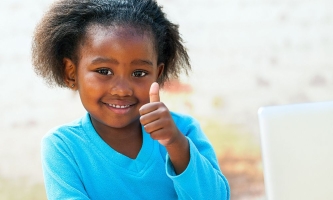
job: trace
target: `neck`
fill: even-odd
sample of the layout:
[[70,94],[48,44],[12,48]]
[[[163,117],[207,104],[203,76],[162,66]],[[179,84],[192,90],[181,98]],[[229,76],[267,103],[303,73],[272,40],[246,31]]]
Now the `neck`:
[[134,122],[125,127],[119,128],[110,127],[96,122],[95,120],[91,118],[92,123],[96,131],[103,140],[112,148],[118,152],[131,158],[136,158],[136,157],[140,150],[142,145],[142,134],[141,125],[138,119]]

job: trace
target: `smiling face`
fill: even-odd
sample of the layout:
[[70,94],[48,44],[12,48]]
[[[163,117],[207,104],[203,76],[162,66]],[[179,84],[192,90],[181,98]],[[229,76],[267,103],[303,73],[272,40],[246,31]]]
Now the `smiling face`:
[[[130,27],[112,26],[108,27],[98,26],[91,26],[88,30],[83,43],[79,46],[77,66],[73,68],[75,76],[75,87],[78,91],[83,105],[90,115],[95,128],[99,133],[107,131],[124,129],[139,126],[139,108],[143,105],[149,102],[149,90],[152,83],[156,81],[163,68],[163,64],[158,65],[157,60],[157,54],[154,46],[154,42],[153,38],[149,32],[142,32]],[[74,63],[67,62],[67,68]],[[67,70],[67,73],[72,70]]]

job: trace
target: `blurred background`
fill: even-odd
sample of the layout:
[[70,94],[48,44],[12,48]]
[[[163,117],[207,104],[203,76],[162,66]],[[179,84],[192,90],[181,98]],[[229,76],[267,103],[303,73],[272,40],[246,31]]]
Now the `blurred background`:
[[[239,0],[158,0],[171,20],[180,25],[180,30],[190,55],[193,71],[188,77],[184,76],[179,80],[168,83],[164,89],[161,98],[171,110],[190,114],[197,118],[211,141],[216,151],[222,171],[227,177],[230,183],[232,200],[261,200],[266,199],[261,159],[259,127],[257,117],[258,108],[262,106],[333,100],[333,0],[255,0],[251,1]],[[0,150],[0,199],[46,199],[40,161],[40,140],[50,128],[76,119],[85,113],[77,94],[65,89],[47,87],[41,78],[37,77],[33,72],[30,60],[31,37],[36,24],[53,0],[1,0],[0,5]]]

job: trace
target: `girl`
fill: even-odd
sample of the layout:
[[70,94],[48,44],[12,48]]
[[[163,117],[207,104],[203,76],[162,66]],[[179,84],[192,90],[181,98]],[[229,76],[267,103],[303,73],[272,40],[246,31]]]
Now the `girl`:
[[49,199],[201,199],[229,199],[229,186],[219,167],[213,148],[195,120],[191,117],[172,112],[159,100],[159,86],[171,78],[177,78],[181,71],[187,72],[190,68],[188,56],[178,32],[178,27],[166,19],[164,13],[154,0],[61,0],[54,3],[44,16],[36,28],[33,40],[33,63],[36,73],[45,78],[49,84],[68,88],[78,91],[83,105],[87,111],[86,115],[76,121],[52,129],[42,140],[42,163],[47,195]]

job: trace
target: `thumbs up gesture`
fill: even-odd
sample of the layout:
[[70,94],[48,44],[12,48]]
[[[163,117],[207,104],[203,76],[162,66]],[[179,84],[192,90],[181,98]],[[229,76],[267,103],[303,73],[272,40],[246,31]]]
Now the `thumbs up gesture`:
[[159,86],[155,81],[151,86],[149,94],[150,96],[150,103],[146,104],[141,107],[139,111],[141,116],[140,119],[141,124],[143,125],[146,132],[150,134],[153,139],[157,140],[160,144],[165,146],[168,153],[176,174],[182,173],[186,168],[189,162],[190,158],[189,146],[188,141],[184,135],[180,132],[175,124],[167,107],[160,101],[159,90]]
[[152,138],[159,141],[162,145],[166,146],[172,143],[181,134],[175,124],[168,109],[164,104],[165,103],[160,102],[159,89],[159,84],[155,82],[151,85],[149,94],[150,96],[150,103],[146,104],[141,107],[139,111],[141,116],[140,119],[141,124],[143,125],[146,132],[150,134]]

